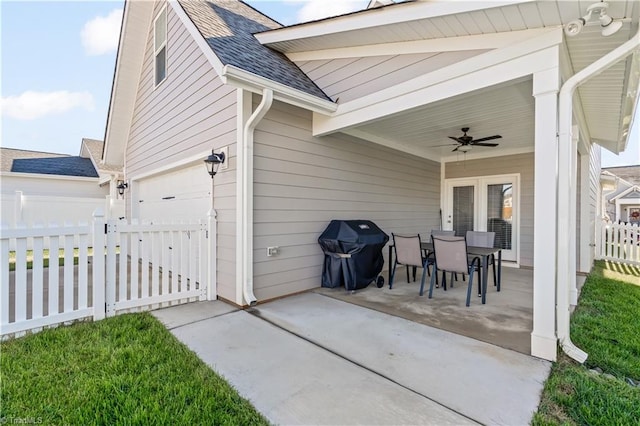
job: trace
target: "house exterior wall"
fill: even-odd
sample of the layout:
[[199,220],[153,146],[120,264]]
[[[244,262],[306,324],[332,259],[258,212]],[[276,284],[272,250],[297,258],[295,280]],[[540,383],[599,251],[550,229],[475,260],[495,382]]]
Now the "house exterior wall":
[[[125,157],[125,174],[131,185],[128,198],[127,217],[137,218],[136,204],[145,194],[140,194],[137,181],[139,177],[148,176],[171,164],[176,164],[176,169],[162,171],[168,173],[173,173],[182,168],[193,167],[194,163],[185,164],[188,159],[202,155],[202,159],[213,149],[229,146],[228,170],[217,173],[214,183],[215,205],[218,222],[218,295],[231,300],[235,300],[235,197],[236,89],[223,84],[193,39],[171,7],[167,5],[168,34],[167,39],[167,78],[154,88],[153,24],[149,32]],[[166,3],[158,2],[154,7],[154,18]],[[181,188],[170,188],[173,195],[179,196]],[[193,179],[202,179],[199,173]],[[207,212],[203,210],[202,215],[203,220]]]
[[450,162],[445,164],[445,179],[464,178],[520,173],[520,236],[519,240],[520,248],[520,265],[529,267],[533,267],[533,241],[534,231],[533,220],[534,198],[534,153],[529,153],[473,160],[468,160],[461,162]]
[[[254,155],[254,291],[259,301],[320,286],[323,257],[317,238],[332,219],[370,219],[391,237],[391,233],[428,233],[439,224],[440,167],[438,163],[399,152],[344,135],[335,135],[319,138],[311,135],[312,117],[311,112],[275,101],[272,108],[256,128]],[[270,246],[280,246],[280,254],[267,258],[266,249]]]
[[452,52],[408,54],[336,59],[330,60],[314,60],[296,63],[328,96],[343,103],[400,83],[430,72],[443,67],[483,53],[488,50],[472,50]]

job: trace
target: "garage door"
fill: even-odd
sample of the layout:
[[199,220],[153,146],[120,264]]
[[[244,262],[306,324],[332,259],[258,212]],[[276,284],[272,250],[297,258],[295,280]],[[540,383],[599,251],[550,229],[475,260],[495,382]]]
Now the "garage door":
[[138,184],[138,205],[139,219],[144,221],[148,220],[156,223],[178,221],[194,221],[205,218],[210,207],[210,199],[211,179],[202,163],[194,166],[181,169],[167,173],[140,180]]

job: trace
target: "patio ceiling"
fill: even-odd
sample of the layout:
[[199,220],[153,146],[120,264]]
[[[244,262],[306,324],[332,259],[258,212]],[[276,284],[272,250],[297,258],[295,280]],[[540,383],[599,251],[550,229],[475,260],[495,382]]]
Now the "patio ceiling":
[[[528,78],[480,90],[437,102],[361,126],[347,133],[384,145],[437,161],[456,160],[464,156],[468,159],[506,155],[534,151],[534,98],[532,94],[532,79]],[[462,136],[461,127],[470,127],[469,134],[477,138],[500,134],[503,138],[491,142],[499,143],[499,147],[474,147],[465,155],[451,152],[457,146],[448,136]],[[443,147],[435,147],[444,144],[453,144]]]

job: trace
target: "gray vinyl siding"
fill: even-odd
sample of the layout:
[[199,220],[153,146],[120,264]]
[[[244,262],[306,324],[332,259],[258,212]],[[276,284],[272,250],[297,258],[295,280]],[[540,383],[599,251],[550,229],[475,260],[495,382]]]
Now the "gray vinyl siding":
[[296,63],[329,97],[342,103],[358,98],[395,85],[446,66],[480,54],[487,50],[472,50],[468,51],[377,56],[358,58],[349,58],[329,60],[316,60]]
[[[316,138],[311,135],[312,116],[310,112],[275,101],[270,111],[259,124],[255,132],[254,163],[254,290],[260,301],[320,286],[323,254],[317,242],[319,236],[331,219],[371,219],[387,233],[428,233],[439,224],[440,164],[396,151],[344,135],[338,135]],[[280,252],[276,257],[266,257],[267,246],[280,246]]]
[[[152,172],[157,168],[229,145],[229,169],[218,173],[215,180],[215,205],[218,221],[218,294],[225,299],[235,300],[235,244],[236,198],[235,192],[236,138],[236,90],[223,84],[170,5],[167,5],[168,30],[167,43],[167,78],[154,88],[153,24],[150,29],[140,79],[134,112],[126,152],[126,176],[131,178]],[[156,3],[154,10],[154,18],[165,3]]]
[[520,265],[533,267],[533,246],[534,228],[533,224],[534,198],[534,153],[522,154],[458,162],[446,163],[445,175],[446,179],[509,174],[520,173]]
[[588,242],[594,245],[589,245],[590,253],[590,259],[593,261],[596,255],[595,247],[596,239],[595,233],[597,228],[595,220],[601,220],[602,215],[600,203],[602,202],[602,193],[600,181],[601,169],[601,152],[602,148],[598,145],[592,144],[590,145],[589,178],[589,201],[590,217],[592,218],[591,229],[591,241]]

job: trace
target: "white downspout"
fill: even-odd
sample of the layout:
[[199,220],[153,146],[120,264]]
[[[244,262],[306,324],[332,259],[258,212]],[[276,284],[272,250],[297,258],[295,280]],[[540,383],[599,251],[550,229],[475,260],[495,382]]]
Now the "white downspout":
[[575,280],[575,264],[571,264],[569,255],[570,239],[572,235],[571,228],[570,205],[572,186],[574,180],[571,174],[573,153],[570,151],[574,148],[571,137],[573,106],[572,99],[576,88],[632,53],[640,47],[640,30],[631,39],[591,64],[568,79],[561,88],[559,96],[558,172],[558,230],[557,243],[558,247],[557,296],[557,333],[562,349],[568,356],[581,363],[587,360],[588,354],[573,344],[570,338],[570,313],[569,292],[571,283]]
[[244,157],[242,198],[243,196],[242,227],[242,240],[244,251],[242,258],[242,269],[244,277],[243,282],[243,295],[246,302],[250,307],[258,303],[253,291],[253,161],[254,129],[270,109],[273,99],[273,90],[264,88],[262,94],[262,100],[245,124],[242,141]]

